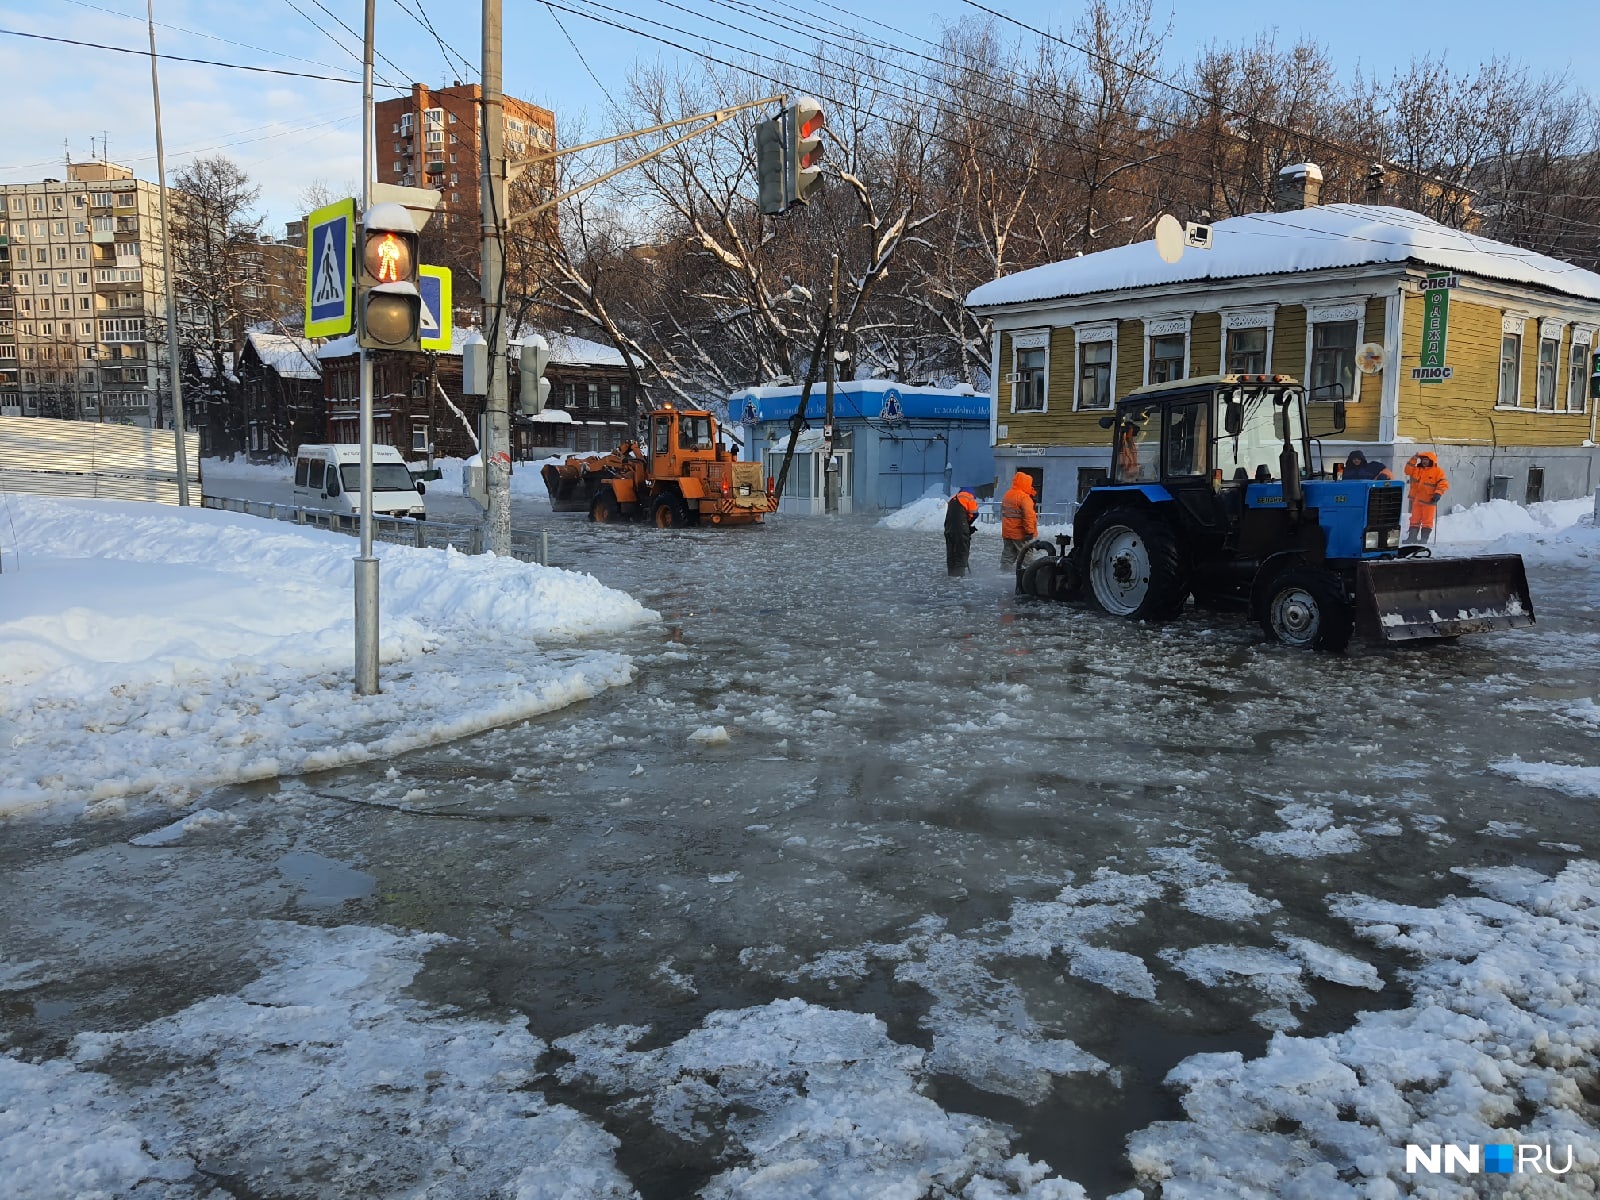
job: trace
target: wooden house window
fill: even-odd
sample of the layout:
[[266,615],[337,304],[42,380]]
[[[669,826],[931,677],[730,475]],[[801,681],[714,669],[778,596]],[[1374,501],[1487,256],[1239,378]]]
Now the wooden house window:
[[1519,388],[1521,336],[1513,333],[1504,333],[1502,339],[1497,405],[1501,407],[1517,407],[1519,400]]
[[1227,374],[1261,374],[1267,372],[1267,351],[1268,329],[1261,327],[1256,328],[1230,329],[1227,334],[1226,361],[1225,366]]
[[1016,351],[1012,410],[1018,412],[1045,412],[1046,364],[1046,352],[1044,348],[1027,348]]
[[1077,355],[1078,359],[1076,405],[1077,409],[1105,409],[1111,407],[1113,399],[1112,389],[1115,376],[1115,327],[1109,324],[1092,328],[1079,328],[1077,335]]
[[1568,412],[1584,412],[1586,407],[1586,393],[1589,370],[1592,333],[1582,336],[1575,331],[1570,352],[1566,408]]
[[1150,365],[1148,382],[1153,384],[1171,382],[1184,378],[1187,338],[1183,333],[1151,337],[1149,344]]
[[1544,411],[1555,411],[1559,353],[1559,340],[1541,336],[1536,382],[1536,409]]
[[1357,321],[1340,321],[1319,323],[1312,326],[1312,345],[1309,399],[1314,400],[1354,399],[1356,369]]

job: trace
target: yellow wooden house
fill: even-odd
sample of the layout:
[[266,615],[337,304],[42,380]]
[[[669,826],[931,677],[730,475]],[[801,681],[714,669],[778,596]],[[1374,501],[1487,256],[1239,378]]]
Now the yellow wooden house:
[[1359,448],[1400,475],[1404,462],[1423,447],[1434,452],[1452,481],[1447,507],[1500,497],[1522,502],[1580,497],[1600,485],[1595,402],[1588,398],[1600,343],[1600,275],[1538,254],[1444,226],[1406,209],[1340,204],[1230,218],[1212,225],[1210,248],[1186,248],[1177,262],[1164,261],[1153,242],[1138,243],[1024,271],[981,286],[968,296],[967,306],[993,322],[994,436],[998,480],[1003,484],[1019,469],[1036,473],[1044,512],[1064,512],[1109,465],[1108,436],[1097,421],[1118,398],[1146,383],[1229,372],[1283,373],[1304,381],[1314,403],[1347,400],[1347,431],[1322,445],[1329,462]]

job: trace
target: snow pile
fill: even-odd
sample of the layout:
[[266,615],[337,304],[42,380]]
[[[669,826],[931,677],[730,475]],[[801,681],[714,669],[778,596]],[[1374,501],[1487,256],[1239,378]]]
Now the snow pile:
[[[519,500],[529,500],[549,504],[549,494],[540,472],[545,463],[561,464],[568,455],[562,454],[556,457],[531,461],[514,463],[510,479],[510,493]],[[465,460],[454,458],[436,458],[433,466],[441,472],[440,479],[429,487],[453,496],[462,494],[462,476]],[[411,463],[412,469],[416,470],[425,464]]]
[[613,1162],[617,1141],[588,1118],[525,1089],[545,1045],[527,1032],[523,1018],[501,1025],[443,1016],[404,996],[426,951],[446,938],[350,927],[327,929],[286,924],[264,926],[265,973],[235,996],[216,996],[129,1032],[82,1034],[71,1057],[36,1065],[0,1056],[0,1155],[8,1195],[44,1200],[131,1196],[199,1197],[217,1194],[206,1168],[222,1162],[249,1194],[288,1194],[321,1200],[347,1196],[411,1194],[420,1179],[437,1195],[506,1195],[531,1200],[569,1196],[615,1200],[635,1194]]
[[653,612],[588,576],[487,556],[387,545],[374,547],[381,561],[381,694],[353,696],[352,540],[342,535],[210,510],[13,495],[5,498],[4,590],[0,590],[0,740],[9,750],[0,766],[0,813],[52,802],[103,803],[153,791],[186,801],[190,789],[320,769],[387,756],[550,711],[631,679],[632,663],[615,653],[538,647],[627,629],[655,618]]
[[[1356,896],[1336,897],[1332,908],[1378,945],[1422,959],[1409,975],[1416,999],[1407,1009],[1362,1014],[1347,1031],[1310,1040],[1277,1033],[1264,1056],[1247,1062],[1237,1053],[1193,1055],[1168,1076],[1183,1089],[1187,1121],[1156,1124],[1130,1138],[1131,1161],[1142,1180],[1170,1197],[1401,1197],[1424,1180],[1405,1171],[1405,1145],[1533,1143],[1550,1146],[1558,1166],[1572,1149],[1573,1169],[1559,1179],[1518,1177],[1525,1195],[1592,1195],[1600,1186],[1600,1152],[1590,1104],[1600,1046],[1600,968],[1593,951],[1600,924],[1600,863],[1574,862],[1552,878],[1518,867],[1457,869],[1483,896],[1453,897],[1431,910]],[[1426,1176],[1431,1196],[1483,1194],[1463,1180]]]
[[[877,523],[880,527],[905,531],[942,533],[949,497],[941,494],[931,494],[923,497],[882,517]],[[1037,537],[1050,542],[1058,533],[1070,533],[1072,527],[1070,523],[1059,525],[1040,525]],[[1000,528],[998,521],[980,520],[974,528],[974,535],[999,536]]]
[[1547,501],[1525,507],[1508,500],[1493,500],[1454,510],[1438,519],[1438,540],[1448,543],[1493,543],[1492,552],[1519,553],[1537,561],[1561,561],[1577,555],[1593,556],[1600,547],[1600,532],[1594,528],[1592,497],[1563,501]]

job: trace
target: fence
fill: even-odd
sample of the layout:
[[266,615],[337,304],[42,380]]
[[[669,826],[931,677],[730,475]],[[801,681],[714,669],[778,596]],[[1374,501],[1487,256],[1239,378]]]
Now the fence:
[[[145,501],[176,505],[178,501],[177,449],[174,432],[89,422],[20,417],[0,417],[0,491],[71,497]],[[187,474],[192,494],[200,493],[198,435],[186,435]]]
[[[462,552],[476,555],[484,552],[483,531],[480,525],[457,525],[425,520],[376,516],[373,520],[373,540],[392,544],[438,548],[453,547]],[[321,528],[354,535],[360,532],[357,518],[286,504],[221,497],[205,496],[204,507]],[[549,565],[549,532],[512,529],[511,556],[525,562]]]
[[[1047,508],[1038,508],[1037,513],[1037,523],[1040,528],[1052,527],[1071,524],[1077,504],[1070,502],[1063,506]],[[1000,502],[996,500],[987,500],[980,502],[978,519],[980,524],[997,524],[1000,520]]]

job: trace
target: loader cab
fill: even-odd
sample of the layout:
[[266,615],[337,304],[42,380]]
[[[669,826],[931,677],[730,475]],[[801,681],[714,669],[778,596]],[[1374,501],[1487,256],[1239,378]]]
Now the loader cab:
[[716,429],[714,420],[709,413],[677,410],[669,408],[652,413],[647,444],[651,460],[652,473],[658,477],[677,474],[679,462],[686,460],[711,457],[715,452]]

